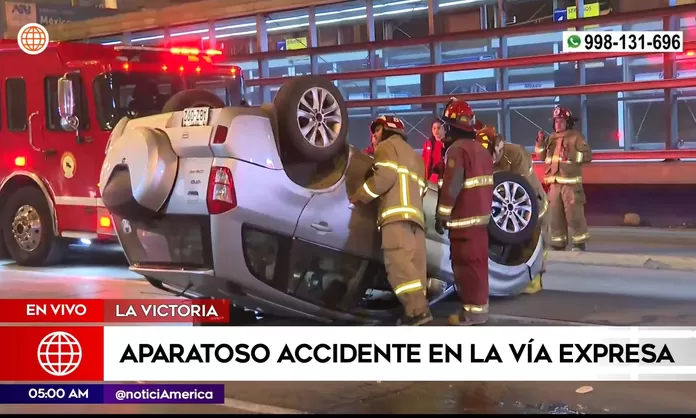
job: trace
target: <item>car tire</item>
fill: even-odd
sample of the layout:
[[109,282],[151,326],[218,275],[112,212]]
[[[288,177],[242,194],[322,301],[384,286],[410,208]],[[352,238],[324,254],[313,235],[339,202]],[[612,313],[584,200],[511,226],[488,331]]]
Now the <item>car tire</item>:
[[179,111],[182,111],[187,108],[198,107],[221,108],[225,107],[225,103],[218,96],[211,92],[204,90],[185,90],[173,95],[163,106],[162,113],[167,113]]
[[347,106],[340,92],[330,79],[318,76],[303,76],[292,78],[280,88],[274,99],[274,105],[277,111],[278,127],[280,136],[279,141],[281,149],[287,146],[307,160],[315,162],[321,162],[329,160],[343,152],[347,152],[348,120]]
[[[60,263],[67,251],[68,247],[67,242],[54,234],[53,225],[53,220],[48,203],[42,191],[35,187],[23,187],[14,192],[9,198],[0,216],[2,228],[3,241],[11,258],[19,265],[37,267]],[[15,221],[23,222],[18,218],[22,216],[27,217],[27,221],[31,221],[33,225],[29,234],[36,234],[35,239],[28,241],[24,247],[20,245],[14,234],[15,228],[20,226],[14,226]],[[23,225],[22,232],[27,230]],[[39,228],[35,228],[38,223]]]
[[491,221],[488,226],[489,236],[502,244],[520,244],[532,238],[538,223],[538,201],[536,197],[536,193],[530,183],[523,176],[505,171],[494,172],[494,191]]

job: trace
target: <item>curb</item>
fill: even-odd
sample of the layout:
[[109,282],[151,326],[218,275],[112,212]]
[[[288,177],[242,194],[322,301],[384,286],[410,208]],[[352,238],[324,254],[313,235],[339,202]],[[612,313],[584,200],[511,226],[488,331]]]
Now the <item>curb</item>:
[[681,241],[696,241],[696,230],[692,229],[682,229],[678,228],[668,229],[641,227],[622,226],[620,227],[589,227],[590,234],[604,239],[609,238],[638,238],[636,237]]
[[549,251],[548,256],[548,261],[560,263],[618,267],[641,268],[647,269],[664,270],[696,271],[696,257],[685,257],[654,255],[626,254],[601,253],[593,252]]

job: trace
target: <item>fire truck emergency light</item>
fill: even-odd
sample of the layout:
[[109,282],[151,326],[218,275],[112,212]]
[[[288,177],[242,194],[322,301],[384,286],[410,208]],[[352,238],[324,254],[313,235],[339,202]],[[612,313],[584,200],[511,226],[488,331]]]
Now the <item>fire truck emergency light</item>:
[[23,156],[19,156],[15,158],[14,162],[16,167],[22,167],[26,166],[26,158]]
[[175,55],[204,55],[213,56],[222,55],[222,51],[211,49],[204,51],[203,52],[196,48],[175,48],[170,48],[170,52]]

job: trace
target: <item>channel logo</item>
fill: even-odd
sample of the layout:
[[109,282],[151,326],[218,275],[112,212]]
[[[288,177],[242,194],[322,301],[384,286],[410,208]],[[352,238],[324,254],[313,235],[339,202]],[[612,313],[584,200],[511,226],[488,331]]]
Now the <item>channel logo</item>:
[[23,52],[30,55],[37,55],[46,50],[49,42],[49,35],[47,29],[42,25],[35,23],[28,23],[19,30],[17,38],[18,45]]
[[82,348],[78,340],[72,334],[62,331],[55,331],[45,336],[38,345],[37,356],[38,361],[42,369],[47,373],[56,377],[65,377],[76,371],[82,360]]

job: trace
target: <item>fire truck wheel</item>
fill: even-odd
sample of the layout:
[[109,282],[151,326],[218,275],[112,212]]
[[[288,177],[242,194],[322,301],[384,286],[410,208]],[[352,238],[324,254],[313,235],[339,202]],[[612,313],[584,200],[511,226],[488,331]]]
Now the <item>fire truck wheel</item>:
[[223,108],[225,104],[218,96],[211,92],[204,90],[184,90],[172,96],[165,104],[162,110],[162,113],[167,113],[179,111],[182,111],[187,108],[198,107]]
[[328,161],[343,152],[347,152],[348,116],[345,100],[338,89],[329,78],[318,76],[291,77],[280,89],[274,99],[274,106],[277,110],[279,131],[281,148],[286,144],[303,157],[314,162]]
[[538,208],[536,194],[528,181],[520,175],[503,171],[494,173],[494,190],[492,216],[488,228],[490,237],[503,244],[520,244],[530,239],[533,235],[538,223]]
[[43,266],[59,263],[67,250],[67,242],[56,236],[53,231],[53,222],[48,204],[43,193],[37,187],[24,187],[14,192],[9,198],[0,217],[4,242],[11,257],[17,264],[24,266]]

